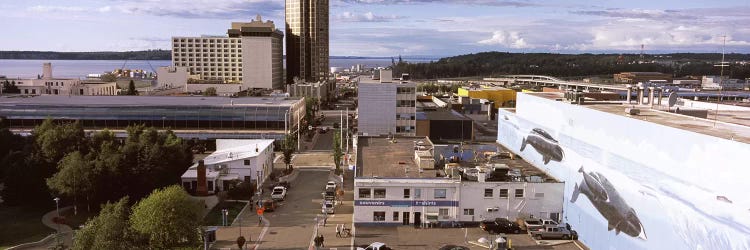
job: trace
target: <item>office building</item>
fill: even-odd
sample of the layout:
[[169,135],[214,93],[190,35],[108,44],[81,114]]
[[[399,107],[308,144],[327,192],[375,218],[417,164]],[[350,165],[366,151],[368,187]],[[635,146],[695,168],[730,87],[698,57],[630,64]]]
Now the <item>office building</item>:
[[64,95],[68,96],[73,95],[117,95],[119,91],[116,82],[106,82],[94,80],[83,80],[72,78],[57,78],[53,77],[53,68],[51,62],[43,63],[42,75],[35,79],[4,79],[10,82],[14,83],[22,95]]
[[358,133],[362,135],[376,136],[377,135],[397,135],[414,136],[416,133],[416,85],[413,83],[382,83],[368,79],[362,79],[359,84],[358,93],[358,99],[359,103],[358,108]]
[[[436,226],[440,224],[449,225],[455,222],[477,223],[483,220],[492,220],[496,218],[507,218],[511,220],[530,217],[559,220],[563,207],[563,199],[562,195],[564,184],[544,174],[518,158],[500,157],[509,155],[495,144],[487,145],[434,145],[427,137],[396,137],[392,139],[385,137],[373,137],[359,136],[356,141],[357,161],[354,182],[354,207],[353,222],[357,225],[397,226],[402,225]],[[478,165],[474,159],[478,155],[492,160]],[[443,159],[453,159],[450,163]]]
[[[666,102],[659,107],[624,102],[587,100],[583,105],[566,103],[564,93],[518,93],[516,109],[499,109],[497,142],[543,171],[565,183],[563,221],[569,223],[579,233],[579,240],[592,249],[749,249],[750,245],[748,234],[750,199],[747,193],[747,177],[750,173],[745,156],[750,153],[750,108],[723,106],[717,121],[686,116],[667,111]],[[706,102],[706,107],[718,107]]]
[[[231,27],[227,32],[227,36],[176,37],[172,37],[172,67],[188,67],[180,73],[199,75],[205,86],[196,86],[195,89],[204,89],[213,84],[236,84],[238,91],[250,89],[283,89],[283,60],[282,43],[283,33],[276,29],[272,21],[263,21],[258,15],[255,20],[248,22],[232,22]],[[187,76],[169,76],[179,79],[187,78]],[[179,85],[181,83],[166,82],[164,84]],[[169,69],[174,73],[176,69]]]
[[286,68],[287,75],[286,84],[295,84],[295,78],[304,82],[315,82],[328,81],[329,77],[329,0],[286,0],[285,7],[286,29]]

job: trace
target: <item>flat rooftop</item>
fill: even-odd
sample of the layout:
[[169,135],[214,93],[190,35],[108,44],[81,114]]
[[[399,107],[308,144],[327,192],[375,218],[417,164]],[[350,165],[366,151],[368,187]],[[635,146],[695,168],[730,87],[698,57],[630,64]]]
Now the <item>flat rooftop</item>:
[[[362,136],[358,138],[357,177],[364,177],[424,179],[446,179],[444,170],[428,169],[419,169],[414,161],[415,149],[415,141],[425,141],[425,137],[396,137],[395,143],[384,137],[366,137]],[[510,168],[510,172],[518,173],[522,181],[537,182],[560,182],[519,157],[510,158],[509,150],[496,143],[488,144],[440,145],[433,145],[433,158],[449,159],[454,156],[461,159],[458,165],[464,168],[473,168],[488,161],[482,159],[490,159],[489,164],[504,164]],[[480,163],[475,163],[475,156],[480,158]],[[453,150],[457,146],[462,150]]]
[[426,141],[425,137],[395,137],[395,143],[385,137],[369,137],[359,136],[357,142],[357,167],[362,171],[356,176],[361,177],[407,178],[435,178],[439,170],[429,169],[424,169],[420,170],[414,161],[415,153],[415,141]]
[[[708,119],[699,118],[667,112],[655,109],[650,109],[648,105],[641,106],[635,105],[635,107],[640,109],[640,114],[636,116],[631,116],[625,113],[625,108],[633,106],[633,104],[627,104],[623,102],[611,101],[606,102],[586,102],[581,106],[591,109],[654,123],[666,126],[735,141],[746,143],[750,143],[750,112],[746,111],[719,111],[718,122],[713,121],[715,113],[709,112]],[[535,96],[555,100],[563,99],[563,93],[541,92],[537,93],[527,93]]]
[[469,121],[472,119],[453,110],[440,110],[430,111],[426,110],[424,111],[417,111],[416,118],[418,120],[453,120],[457,121],[460,120]]
[[52,95],[42,95],[40,96],[22,97],[18,96],[10,97],[0,97],[0,105],[6,106],[21,105],[78,106],[171,106],[239,106],[243,105],[254,106],[290,106],[301,100],[301,98],[287,97],[240,97],[236,98],[224,97],[183,96],[74,96]]

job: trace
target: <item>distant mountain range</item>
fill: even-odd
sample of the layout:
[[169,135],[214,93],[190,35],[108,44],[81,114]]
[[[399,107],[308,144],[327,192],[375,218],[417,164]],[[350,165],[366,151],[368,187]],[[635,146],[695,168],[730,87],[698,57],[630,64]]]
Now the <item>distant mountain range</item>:
[[[146,50],[143,51],[109,52],[65,52],[43,51],[0,51],[0,59],[44,60],[171,60],[171,50]],[[393,57],[374,57],[352,56],[331,56],[330,59],[389,59],[393,58],[397,60],[399,56]],[[403,56],[403,59],[437,60],[441,57],[433,56]]]

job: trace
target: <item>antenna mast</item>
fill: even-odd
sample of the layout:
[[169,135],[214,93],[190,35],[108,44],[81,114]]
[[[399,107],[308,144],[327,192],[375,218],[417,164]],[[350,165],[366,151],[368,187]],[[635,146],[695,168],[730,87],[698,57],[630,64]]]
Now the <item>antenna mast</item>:
[[715,117],[714,126],[716,126],[716,123],[718,119],[719,111],[719,106],[723,96],[722,93],[723,86],[722,84],[724,80],[723,77],[724,67],[728,67],[729,66],[725,60],[725,59],[726,34],[721,37],[723,38],[722,55],[721,61],[719,65],[714,65],[721,68],[720,69],[719,90],[719,94],[715,113]]

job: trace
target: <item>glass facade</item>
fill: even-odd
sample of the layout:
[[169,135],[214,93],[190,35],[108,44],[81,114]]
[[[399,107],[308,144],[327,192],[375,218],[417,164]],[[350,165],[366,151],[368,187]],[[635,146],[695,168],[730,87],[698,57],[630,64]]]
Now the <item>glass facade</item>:
[[0,106],[0,116],[5,118],[10,127],[33,127],[41,123],[48,118],[56,120],[76,120],[81,121],[85,128],[123,128],[129,125],[142,124],[159,128],[182,129],[232,129],[255,130],[283,130],[285,126],[285,115],[289,115],[290,128],[296,122],[296,118],[293,114],[292,106],[256,105],[198,106],[105,106],[101,105],[91,106],[75,106],[22,104],[24,105]]

